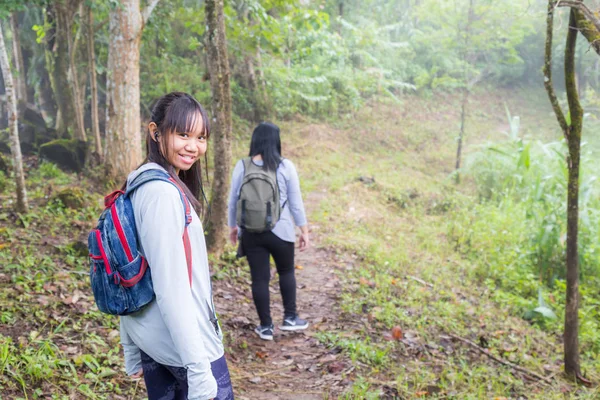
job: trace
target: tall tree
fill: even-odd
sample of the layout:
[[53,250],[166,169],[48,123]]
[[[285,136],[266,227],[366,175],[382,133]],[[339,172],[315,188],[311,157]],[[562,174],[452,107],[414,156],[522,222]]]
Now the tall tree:
[[96,61],[94,41],[95,32],[94,27],[93,11],[91,5],[87,4],[85,8],[87,29],[88,29],[87,36],[88,64],[90,82],[91,92],[91,107],[92,127],[92,131],[95,143],[95,151],[98,157],[102,157],[102,149],[99,125],[98,100],[97,80],[96,71]]
[[545,51],[545,61],[543,70],[545,87],[557,119],[568,145],[568,180],[567,213],[566,265],[567,273],[566,300],[564,331],[564,353],[565,373],[576,379],[582,379],[581,375],[578,348],[579,271],[578,258],[578,216],[580,153],[583,118],[583,111],[579,100],[575,72],[575,52],[578,29],[577,12],[573,8],[570,13],[564,60],[565,66],[565,84],[570,118],[567,120],[558,101],[553,87],[552,76],[552,56],[553,22],[554,10],[556,5],[554,1],[550,0],[548,4],[547,25]]
[[231,113],[230,71],[228,58],[223,5],[223,0],[207,0],[205,4],[207,28],[207,39],[208,60],[212,97],[212,104],[213,126],[212,132],[214,147],[214,172],[211,192],[210,207],[211,211],[208,222],[208,246],[210,251],[218,255],[223,251],[227,238],[227,199],[229,188],[229,181],[231,158],[231,134],[232,130]]
[[142,31],[152,12],[160,0],[152,0],[142,12],[139,0],[121,0],[121,4],[113,7],[110,12],[109,19],[109,40],[107,86],[105,160],[109,177],[113,179],[122,179],[142,162],[142,150],[140,104],[139,70],[140,48]]
[[2,23],[0,19],[0,65],[4,82],[8,103],[8,116],[11,146],[17,191],[17,199],[16,208],[18,212],[26,212],[28,209],[28,203],[25,182],[23,165],[19,137],[17,118],[17,101],[12,73],[4,39]]
[[75,15],[78,13],[81,19],[82,15],[82,0],[69,0],[69,6],[75,10],[66,11],[62,11],[65,15],[67,25],[66,36],[68,48],[69,61],[68,76],[69,86],[72,93],[72,107],[75,113],[75,128],[74,137],[82,141],[87,141],[84,124],[84,103],[80,83],[80,79],[76,63],[78,45],[82,29],[81,22],[77,28],[75,38],[73,35],[72,28],[75,24]]
[[75,101],[71,87],[69,75],[69,68],[70,60],[69,45],[73,18],[77,4],[71,4],[71,1],[54,0],[47,8],[46,21],[51,27],[45,37],[47,41],[48,49],[46,60],[51,78],[51,83],[58,110],[55,127],[60,134],[65,137],[75,133],[77,130],[77,118],[75,112]]
[[19,115],[23,112],[27,102],[26,73],[24,64],[19,31],[18,14],[16,11],[11,13],[10,21],[12,36],[14,67],[16,74],[14,81],[15,85],[15,91],[17,98]]
[[467,111],[467,106],[472,84],[471,83],[469,68],[466,67],[473,61],[470,43],[471,41],[471,29],[475,18],[474,11],[474,0],[469,0],[469,6],[467,12],[467,22],[464,31],[464,45],[460,52],[462,53],[462,59],[465,66],[464,71],[464,80],[463,95],[461,107],[461,115],[460,130],[457,142],[457,152],[455,168],[456,183],[460,183],[460,172],[459,172],[461,165],[463,140],[465,131],[465,123]]

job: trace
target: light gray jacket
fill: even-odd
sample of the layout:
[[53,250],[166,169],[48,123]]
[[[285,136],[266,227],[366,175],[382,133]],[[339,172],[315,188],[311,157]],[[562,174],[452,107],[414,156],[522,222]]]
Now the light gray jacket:
[[[141,370],[140,349],[160,364],[186,368],[188,373],[189,400],[213,399],[217,393],[217,385],[211,371],[210,363],[223,356],[222,333],[217,323],[212,298],[211,281],[203,228],[200,220],[192,208],[192,221],[188,228],[192,253],[192,282],[190,286],[182,237],[184,229],[184,208],[177,188],[168,182],[152,181],[141,186],[132,194],[132,202],[142,253],[149,263],[156,299],[140,312],[122,317],[120,321],[121,342],[124,348],[126,372],[131,375]],[[163,169],[157,163],[147,163],[128,176],[128,183],[141,172],[148,169]],[[216,329],[211,319],[216,322]]]

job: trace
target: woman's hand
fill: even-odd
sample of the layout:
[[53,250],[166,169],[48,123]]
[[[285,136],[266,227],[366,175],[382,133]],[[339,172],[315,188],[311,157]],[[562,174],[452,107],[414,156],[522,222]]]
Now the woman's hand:
[[238,226],[230,228],[230,230],[229,237],[232,244],[235,245],[237,244],[238,234]]
[[309,236],[308,227],[307,225],[300,227],[301,231],[301,234],[299,240],[299,250],[302,251],[306,250],[310,245],[310,241]]
[[134,379],[138,379],[143,377],[143,369],[141,369],[136,373],[131,375],[131,378]]

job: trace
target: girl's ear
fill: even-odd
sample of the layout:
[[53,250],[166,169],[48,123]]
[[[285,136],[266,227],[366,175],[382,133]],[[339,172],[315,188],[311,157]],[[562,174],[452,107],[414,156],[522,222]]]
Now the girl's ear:
[[153,141],[157,142],[159,134],[158,128],[155,122],[150,122],[148,126],[148,128],[150,132],[151,137]]

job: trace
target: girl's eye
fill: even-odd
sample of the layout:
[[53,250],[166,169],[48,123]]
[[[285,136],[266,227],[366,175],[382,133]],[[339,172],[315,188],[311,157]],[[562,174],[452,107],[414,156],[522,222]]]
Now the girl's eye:
[[206,141],[207,137],[206,139],[206,136],[202,135],[203,136],[199,136],[198,139],[200,141]]
[[186,133],[179,133],[179,136],[183,138],[187,138],[189,135]]

